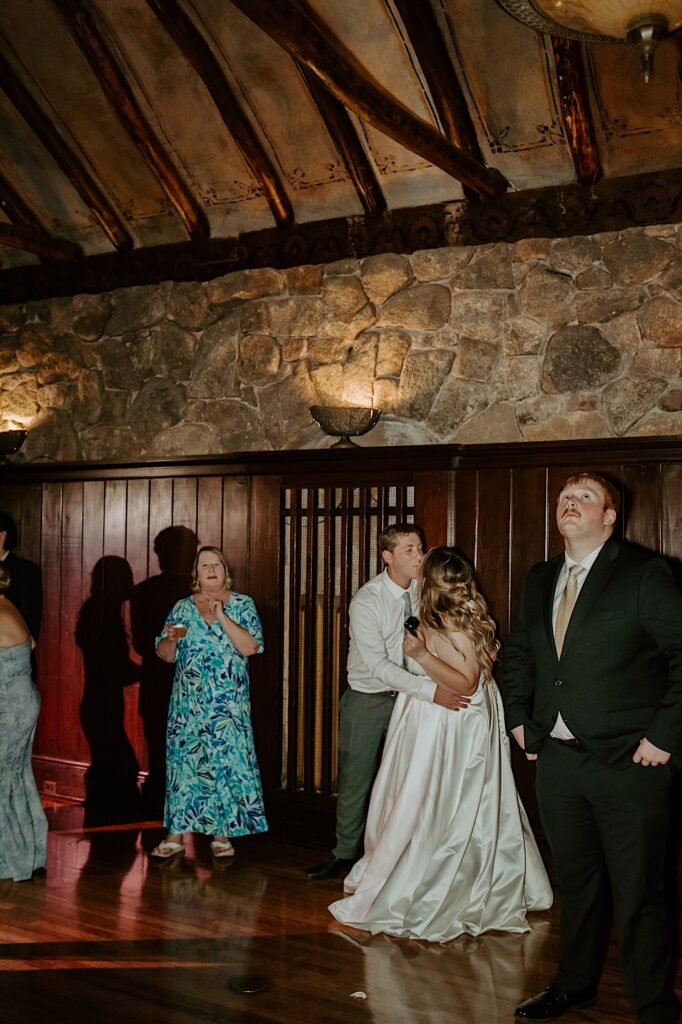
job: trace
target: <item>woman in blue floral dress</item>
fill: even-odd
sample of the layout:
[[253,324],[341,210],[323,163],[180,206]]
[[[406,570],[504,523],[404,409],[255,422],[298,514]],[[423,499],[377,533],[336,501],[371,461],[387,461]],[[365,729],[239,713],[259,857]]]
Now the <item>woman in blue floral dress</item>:
[[263,650],[262,626],[252,598],[232,591],[228,565],[222,552],[216,547],[202,547],[197,554],[193,574],[192,595],[179,601],[172,610],[156,643],[157,653],[163,660],[176,663],[167,725],[167,779],[164,820],[169,835],[152,853],[153,858],[166,859],[184,853],[183,832],[203,833],[212,836],[211,851],[216,860],[234,855],[230,837],[267,831],[259,769],[254,747],[250,713],[248,657]]

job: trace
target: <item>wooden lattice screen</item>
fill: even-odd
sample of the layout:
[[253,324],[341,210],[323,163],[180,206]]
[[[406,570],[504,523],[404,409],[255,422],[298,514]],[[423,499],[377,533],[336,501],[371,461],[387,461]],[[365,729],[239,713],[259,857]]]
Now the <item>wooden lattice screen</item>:
[[414,487],[406,484],[404,485],[282,488],[280,501],[282,585],[283,640],[281,673],[282,741],[282,789],[289,791],[303,791],[327,796],[335,792],[338,760],[338,700],[345,687],[345,668],[348,645],[348,605],[355,591],[382,567],[377,541],[385,524],[396,521],[414,521]]

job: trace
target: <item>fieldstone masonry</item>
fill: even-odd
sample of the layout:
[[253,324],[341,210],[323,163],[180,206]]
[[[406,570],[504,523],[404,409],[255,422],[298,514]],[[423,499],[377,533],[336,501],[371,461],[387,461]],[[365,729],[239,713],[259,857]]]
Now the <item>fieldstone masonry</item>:
[[30,435],[15,461],[128,459],[321,446],[330,443],[308,414],[311,404],[375,404],[383,410],[380,423],[359,442],[370,445],[453,442],[480,442],[682,434],[682,224],[570,239],[532,239],[517,243],[383,255],[322,266],[240,271],[206,283],[172,283],[0,308],[0,421],[28,424]]

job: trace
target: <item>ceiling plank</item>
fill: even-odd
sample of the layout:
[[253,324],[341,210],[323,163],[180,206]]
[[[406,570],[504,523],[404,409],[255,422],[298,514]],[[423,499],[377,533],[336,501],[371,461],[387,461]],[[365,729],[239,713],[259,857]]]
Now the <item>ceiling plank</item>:
[[99,85],[112,108],[162,187],[181,220],[190,238],[194,241],[204,240],[210,236],[210,227],[203,208],[182,177],[146,118],[129,82],[123,66],[116,54],[116,45],[104,21],[88,0],[51,0],[64,20],[76,43],[92,68]]
[[298,63],[298,68],[331,138],[340,154],[366,214],[373,217],[384,212],[386,208],[386,202],[373,168],[359,139],[345,106],[330,92],[324,86],[317,75],[313,74],[305,65]]
[[0,247],[14,248],[26,252],[30,252],[49,262],[66,263],[81,259],[83,255],[80,246],[21,225],[0,224]]
[[33,132],[47,150],[97,219],[113,246],[120,252],[131,250],[133,240],[123,220],[92,176],[82,160],[66,141],[60,132],[4,58],[0,55],[0,87]]
[[27,203],[1,171],[0,172],[0,207],[7,218],[13,224],[25,227],[44,234],[47,233],[45,226],[31,206]]
[[581,184],[587,185],[600,181],[603,171],[589,101],[587,84],[582,56],[581,44],[575,41],[552,36],[552,42],[562,119],[577,178]]
[[420,0],[393,0],[403,22],[426,80],[446,136],[451,142],[481,164],[484,160],[464,93],[458,79],[432,6]]
[[501,173],[480,163],[452,143],[383,88],[341,43],[305,0],[231,0],[234,5],[277,42],[298,62],[308,67],[340,101],[358,116],[409,150],[419,155],[480,194],[488,196],[502,195],[509,185]]
[[291,224],[295,218],[289,198],[270,158],[261,144],[233,91],[209,44],[199,29],[176,0],[146,0],[148,5],[203,82],[224,123],[245,161],[260,184],[277,224],[283,226]]

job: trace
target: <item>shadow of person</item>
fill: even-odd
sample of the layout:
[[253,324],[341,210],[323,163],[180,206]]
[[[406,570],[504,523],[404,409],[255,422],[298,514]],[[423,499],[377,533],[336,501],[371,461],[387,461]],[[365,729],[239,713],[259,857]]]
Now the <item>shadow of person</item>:
[[148,776],[142,787],[145,813],[150,817],[158,817],[162,814],[165,791],[165,778],[166,726],[174,666],[163,661],[155,653],[155,638],[161,633],[165,620],[176,602],[190,593],[192,567],[198,545],[198,536],[185,526],[170,526],[161,531],[154,540],[154,550],[157,556],[160,573],[141,582],[134,589],[131,601],[131,622],[133,646],[142,659],[139,699],[139,713],[142,718],[148,758]]
[[130,600],[133,588],[133,576],[128,561],[118,556],[104,556],[95,565],[92,575],[91,593],[81,609],[76,630],[76,642],[82,652],[84,667],[84,688],[80,711],[81,724],[90,748],[91,763],[86,775],[85,826],[139,820],[141,809],[137,779],[139,764],[125,729],[124,716],[124,689],[139,678],[139,666],[132,661],[123,616],[124,604]]

